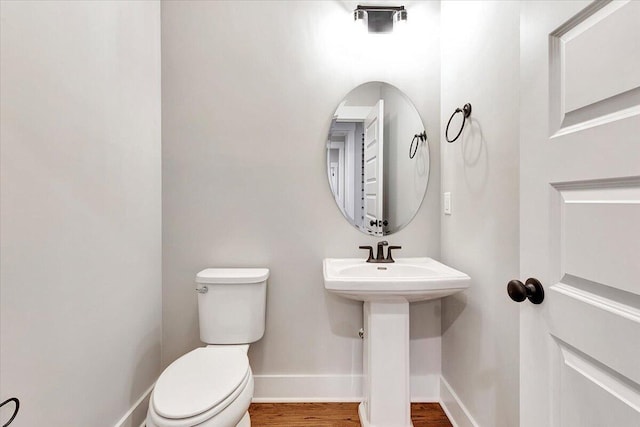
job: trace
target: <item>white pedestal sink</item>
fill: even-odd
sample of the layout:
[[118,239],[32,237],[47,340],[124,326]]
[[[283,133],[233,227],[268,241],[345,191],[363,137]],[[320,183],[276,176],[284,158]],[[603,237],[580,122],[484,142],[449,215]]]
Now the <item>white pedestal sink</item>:
[[364,301],[364,350],[363,354],[364,386],[364,399],[358,408],[362,427],[412,427],[410,409],[409,312],[409,302],[441,298],[468,288],[470,277],[430,258],[398,258],[395,263],[368,263],[362,259],[328,259],[323,260],[323,268],[325,288],[344,297]]

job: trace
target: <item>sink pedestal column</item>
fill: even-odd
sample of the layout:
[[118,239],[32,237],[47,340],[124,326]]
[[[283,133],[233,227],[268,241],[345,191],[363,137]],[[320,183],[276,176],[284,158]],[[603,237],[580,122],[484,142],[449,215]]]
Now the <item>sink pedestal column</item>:
[[410,400],[409,318],[409,304],[405,299],[389,301],[364,302],[364,349],[363,353],[364,387],[364,400],[359,406],[359,415],[362,427],[411,427]]

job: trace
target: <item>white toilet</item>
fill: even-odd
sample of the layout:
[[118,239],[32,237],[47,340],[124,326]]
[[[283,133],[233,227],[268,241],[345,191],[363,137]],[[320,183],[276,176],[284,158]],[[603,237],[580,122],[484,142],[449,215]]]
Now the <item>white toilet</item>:
[[156,383],[150,399],[145,427],[247,427],[251,425],[248,410],[253,394],[254,382],[247,355],[249,344],[258,340],[263,336],[265,327],[266,287],[269,270],[265,268],[208,268],[196,275],[200,332],[200,339],[208,346],[198,348],[182,356],[165,369]]

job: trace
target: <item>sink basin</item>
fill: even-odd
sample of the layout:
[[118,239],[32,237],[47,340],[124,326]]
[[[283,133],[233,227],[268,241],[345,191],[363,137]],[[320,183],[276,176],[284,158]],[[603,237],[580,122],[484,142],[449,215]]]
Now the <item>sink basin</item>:
[[410,302],[435,299],[450,295],[468,288],[470,277],[463,273],[430,258],[398,258],[395,263],[368,263],[363,259],[342,259],[328,258],[323,261],[323,268],[325,287],[328,291],[339,294],[344,297],[361,301],[389,301],[398,300]]

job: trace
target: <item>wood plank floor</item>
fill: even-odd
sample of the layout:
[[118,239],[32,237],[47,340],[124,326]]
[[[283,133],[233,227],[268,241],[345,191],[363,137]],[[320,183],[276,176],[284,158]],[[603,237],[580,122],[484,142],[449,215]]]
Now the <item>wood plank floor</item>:
[[[252,403],[249,409],[252,427],[360,427],[358,413],[358,403]],[[438,403],[412,403],[411,410],[414,427],[453,427]]]

